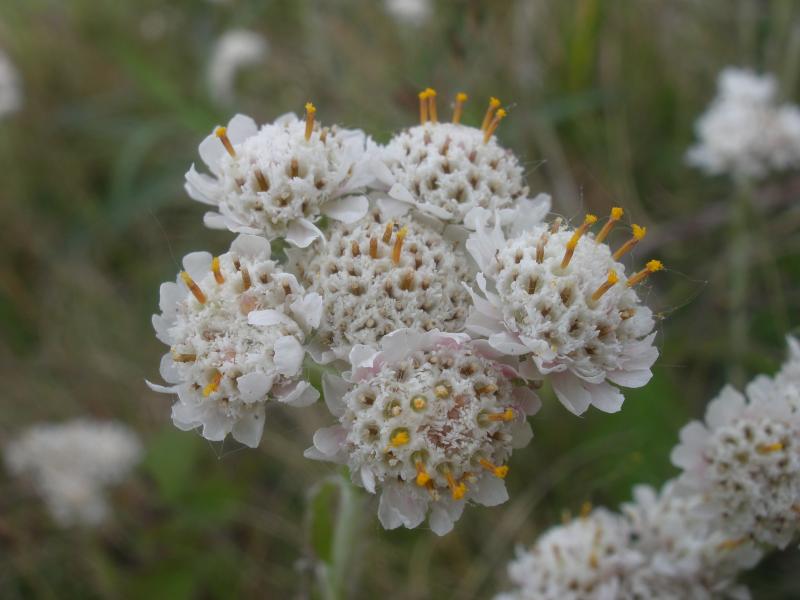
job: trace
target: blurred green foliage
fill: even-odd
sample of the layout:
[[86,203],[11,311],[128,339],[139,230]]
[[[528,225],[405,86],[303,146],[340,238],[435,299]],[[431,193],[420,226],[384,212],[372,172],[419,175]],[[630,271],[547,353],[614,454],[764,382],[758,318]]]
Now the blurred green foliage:
[[[197,144],[212,126],[240,110],[263,122],[314,99],[320,120],[364,128],[381,142],[415,119],[416,91],[432,84],[443,97],[469,91],[465,122],[478,123],[490,94],[513,106],[499,137],[528,164],[531,190],[553,193],[556,210],[570,218],[620,204],[632,221],[649,226],[650,236],[633,260],[659,257],[670,269],[652,283],[648,299],[663,318],[655,377],[646,388],[629,392],[622,413],[573,418],[544,389],[545,409],[533,422],[536,439],[512,461],[510,503],[495,509],[469,508],[453,533],[441,539],[424,530],[383,532],[375,519],[375,498],[351,497],[363,519],[340,582],[349,598],[477,598],[505,587],[504,567],[516,544],[526,543],[586,500],[611,506],[627,499],[634,483],[658,485],[674,474],[668,457],[681,425],[701,411],[723,384],[733,352],[728,343],[727,215],[733,193],[729,180],[695,174],[682,161],[696,117],[713,95],[715,75],[725,65],[740,65],[775,72],[788,98],[799,98],[800,6],[791,0],[639,1],[437,0],[432,20],[417,27],[396,23],[376,0],[296,0],[208,2],[197,0],[30,0],[0,3],[0,43],[21,70],[25,108],[0,122],[0,205],[4,217],[0,266],[0,375],[5,393],[0,418],[2,442],[28,423],[87,414],[127,421],[143,436],[149,452],[136,478],[115,492],[116,519],[96,532],[56,529],[29,488],[2,475],[0,481],[0,598],[316,598],[321,567],[335,563],[336,518],[342,507],[336,471],[301,457],[316,428],[329,422],[322,405],[303,411],[271,411],[262,447],[253,451],[179,432],[169,424],[169,400],[148,391],[142,380],[155,377],[162,348],[148,328],[160,281],[172,279],[181,255],[196,249],[223,250],[231,236],[202,227],[202,208],[182,191],[183,173],[197,157]],[[749,374],[774,371],[784,354],[783,336],[797,327],[800,296],[799,179],[789,174],[758,185],[748,313],[750,325],[743,366]],[[271,46],[267,60],[237,78],[235,106],[218,106],[209,99],[205,71],[215,38],[234,26],[265,34]],[[800,596],[797,552],[774,556],[749,577],[758,599]]]

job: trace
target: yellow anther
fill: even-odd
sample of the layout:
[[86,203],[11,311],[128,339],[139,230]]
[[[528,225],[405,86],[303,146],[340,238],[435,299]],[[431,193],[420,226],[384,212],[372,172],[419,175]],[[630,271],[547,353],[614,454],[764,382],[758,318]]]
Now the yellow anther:
[[252,283],[250,275],[248,270],[245,266],[241,266],[240,272],[242,277],[243,290],[241,291],[245,291],[250,288]]
[[421,487],[422,487],[428,484],[431,480],[430,476],[426,470],[423,462],[420,460],[415,463],[416,471],[417,469],[416,484]]
[[480,386],[475,388],[476,393],[481,394],[489,394],[493,393],[497,391],[497,386],[493,384],[485,384],[487,385]]
[[450,393],[449,389],[444,385],[441,384],[434,387],[434,393],[437,398],[442,399],[449,397]]
[[596,242],[602,243],[613,228],[616,223],[620,220],[624,213],[623,209],[619,207],[613,207],[609,219],[595,238]]
[[449,487],[451,491],[451,495],[454,500],[458,500],[463,498],[467,490],[466,485],[462,482],[456,482],[449,470],[447,470],[445,474]]
[[375,237],[370,238],[369,254],[371,258],[376,259],[378,256],[378,241]]
[[220,284],[224,283],[225,280],[222,274],[220,266],[220,258],[215,256],[212,260],[211,266],[214,277],[217,283]]
[[461,92],[456,95],[456,98],[452,122],[456,124],[460,123],[462,117],[463,111],[463,104],[467,101],[468,97],[466,93]]
[[203,396],[208,397],[218,389],[222,378],[222,372],[216,371],[211,381],[203,388]]
[[654,273],[663,269],[663,262],[656,260],[647,261],[645,268],[633,275],[626,281],[626,286],[631,287],[639,283],[652,273]]
[[494,115],[494,112],[501,104],[500,100],[491,96],[488,107],[481,126],[481,130],[486,130],[490,124]]
[[399,264],[404,238],[406,237],[408,230],[407,226],[403,226],[398,232],[396,237],[394,246],[392,252],[392,261],[395,265]]
[[390,243],[394,225],[393,221],[389,221],[385,227],[382,239],[383,243],[387,244]]
[[559,232],[563,221],[561,217],[556,217],[558,218],[555,218],[551,225],[550,230],[549,229],[550,234],[555,234]]
[[549,239],[549,232],[544,232],[540,238],[537,244],[536,253],[536,259],[537,263],[542,263],[544,258],[544,253],[546,245]]
[[567,243],[565,253],[561,265],[562,269],[566,268],[569,264],[580,239],[592,225],[597,221],[597,217],[592,214],[587,214],[582,225],[577,228],[570,239]]
[[638,226],[640,225],[632,224],[632,237],[621,246],[613,255],[613,260],[618,260],[627,253],[641,241],[646,236],[647,228]]
[[420,105],[419,103],[420,113],[420,124],[424,125],[428,120],[428,90],[426,89],[418,94]]
[[390,438],[390,442],[391,446],[395,447],[399,447],[408,444],[410,440],[410,436],[407,430],[403,429],[398,429],[393,432]]
[[780,451],[784,449],[784,445],[780,442],[775,442],[770,444],[763,444],[759,445],[756,449],[758,453],[763,454],[767,454]]
[[731,540],[726,540],[720,543],[717,548],[720,550],[731,550],[735,549],[745,543],[747,540],[745,537]]
[[424,410],[427,406],[427,399],[421,395],[416,395],[411,400],[411,405],[412,409],[416,411],[420,411]]
[[297,160],[298,159],[292,159],[290,165],[290,175],[293,179],[294,178],[299,176],[299,164]]
[[593,507],[590,501],[584,501],[581,507],[580,514],[580,518],[584,519],[588,518],[592,511]]
[[515,416],[514,410],[511,408],[507,408],[504,412],[500,413],[495,413],[486,415],[486,418],[490,421],[503,421],[507,422],[513,420]]
[[315,118],[316,109],[312,102],[308,102],[305,104],[306,116],[305,139],[306,141],[310,140],[313,129]]
[[495,476],[499,478],[504,479],[507,475],[509,468],[507,465],[496,466],[491,462],[482,458],[477,462],[485,469],[491,472]]
[[485,145],[490,139],[495,132],[501,120],[507,116],[507,112],[503,108],[498,109],[490,123],[484,131],[484,136],[483,141]]
[[609,271],[607,279],[593,294],[591,297],[592,301],[597,301],[612,287],[620,280],[616,272],[613,269]]
[[254,172],[256,180],[261,191],[268,191],[269,185],[263,173],[260,169],[255,169]]
[[219,138],[224,147],[230,156],[234,158],[236,157],[236,153],[227,134],[227,128],[222,126],[218,126],[214,132],[215,136]]
[[200,304],[205,304],[206,300],[206,296],[195,282],[186,271],[181,271],[180,276],[183,281]]
[[351,253],[353,257],[357,257],[360,256],[360,248],[359,244],[356,240],[352,240],[351,243]]
[[428,106],[429,112],[429,117],[432,122],[438,122],[438,115],[437,111],[436,100],[437,93],[433,88],[429,88],[425,91],[427,91]]
[[172,353],[172,358],[174,362],[179,362],[188,363],[196,361],[196,354],[182,353],[176,353],[173,348]]

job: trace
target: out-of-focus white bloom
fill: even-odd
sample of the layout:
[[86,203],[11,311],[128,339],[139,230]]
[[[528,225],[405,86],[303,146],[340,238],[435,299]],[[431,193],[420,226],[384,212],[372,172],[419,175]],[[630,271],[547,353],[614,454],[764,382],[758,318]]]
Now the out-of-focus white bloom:
[[368,209],[368,198],[358,194],[372,179],[366,136],[361,131],[341,129],[336,126],[320,128],[313,118],[316,110],[309,102],[305,121],[292,114],[285,115],[259,129],[251,118],[241,115],[234,116],[227,127],[219,127],[200,144],[199,153],[214,177],[198,173],[193,164],[186,175],[186,190],[193,199],[213,206],[218,212],[205,213],[205,222],[208,227],[238,232],[264,235],[269,239],[284,237],[294,245],[305,247],[322,234],[313,223],[323,214],[335,220],[351,223],[363,217]]
[[[415,207],[440,219],[461,223],[473,229],[483,213],[474,209],[488,209],[492,215],[497,209],[505,224],[519,218],[541,221],[550,209],[549,196],[541,195],[534,200],[527,200],[528,191],[522,167],[512,152],[501,147],[494,136],[487,137],[486,131],[456,123],[427,122],[397,134],[383,150],[383,161],[388,170],[381,172],[381,181],[389,190],[389,195],[398,205],[398,212],[404,208]],[[429,96],[427,100],[429,104],[434,99]]]
[[140,459],[142,449],[138,438],[130,429],[119,423],[79,419],[57,424],[39,424],[32,427],[5,447],[5,460],[8,468],[13,474],[29,476],[57,522],[64,526],[75,524],[97,525],[107,517],[109,510],[103,488],[124,480]]
[[22,95],[21,88],[17,71],[8,55],[4,51],[0,50],[0,118],[17,111],[22,106]]
[[796,338],[787,337],[787,343],[789,351],[789,356],[774,377],[763,375],[758,376],[748,388],[748,393],[752,401],[765,401],[777,397],[781,398],[796,412],[800,412],[800,344]]
[[460,282],[471,277],[472,271],[462,247],[418,220],[404,219],[402,227],[375,211],[354,224],[337,223],[326,232],[328,243],[320,241],[304,252],[291,252],[294,266],[308,290],[319,293],[325,303],[318,337],[310,349],[319,363],[347,358],[352,346],[359,344],[375,345],[383,336],[400,328],[417,327],[422,330],[462,331],[470,300]]
[[758,75],[745,69],[727,68],[719,74],[717,95],[708,110],[701,116],[696,125],[696,131],[699,142],[689,150],[687,157],[689,163],[710,174],[730,174],[738,177],[753,178],[763,177],[773,171],[797,168],[800,164],[800,109],[794,105],[778,104],[777,81],[770,75]]
[[618,515],[602,509],[597,509],[587,515],[576,519],[564,525],[557,526],[544,533],[530,549],[518,549],[517,558],[509,565],[508,572],[510,579],[518,587],[513,591],[496,596],[495,600],[633,600],[633,596],[626,594],[626,586],[632,575],[644,563],[644,557],[630,546],[630,529],[625,519]]
[[301,380],[305,335],[319,323],[323,303],[317,294],[306,294],[293,275],[284,272],[271,260],[269,243],[261,237],[242,234],[235,239],[229,252],[216,258],[205,252],[194,252],[183,258],[184,271],[179,274],[176,283],[163,283],[160,292],[161,315],[152,316],[158,339],[171,347],[161,360],[160,374],[171,386],[148,384],[155,391],[177,394],[179,399],[172,407],[173,423],[183,431],[201,427],[203,438],[216,441],[223,440],[229,432],[238,441],[252,447],[258,446],[263,432],[266,404],[272,400],[295,406],[305,406],[317,400],[318,392],[307,382]]
[[752,539],[758,542],[783,548],[797,535],[800,521],[800,417],[775,389],[774,382],[761,377],[749,385],[747,391],[749,399],[731,387],[726,387],[708,406],[704,422],[695,421],[684,427],[680,434],[680,443],[672,452],[672,462],[684,471],[677,483],[683,491],[703,497],[702,514],[733,539]]
[[[619,411],[625,398],[616,386],[637,387],[645,385],[652,376],[651,367],[659,354],[654,345],[654,320],[650,309],[644,306],[633,287],[649,274],[662,268],[660,261],[650,261],[644,269],[626,279],[624,266],[618,259],[644,236],[645,230],[634,225],[633,237],[613,253],[603,241],[611,227],[622,215],[622,209],[615,208],[608,223],[596,237],[586,234],[596,218],[590,214],[577,230],[563,229],[558,219],[552,226],[536,225],[507,239],[497,220],[491,230],[478,223],[478,229],[467,242],[467,247],[481,270],[476,279],[484,297],[471,291],[474,304],[466,325],[468,331],[487,338],[490,345],[499,352],[518,357],[523,361],[521,371],[527,379],[538,379],[547,374],[560,401],[574,414],[581,414],[591,405],[607,412]],[[494,284],[495,292],[487,288],[487,278]]]
[[231,103],[234,99],[235,78],[240,69],[257,64],[264,59],[268,51],[268,45],[266,40],[261,34],[251,31],[240,29],[235,29],[226,32],[215,43],[208,66],[207,77],[210,95],[219,103]]
[[631,598],[657,598],[667,600],[734,598],[742,600],[750,597],[747,588],[735,582],[740,572],[753,567],[760,559],[762,554],[751,541],[731,538],[706,520],[699,509],[702,502],[701,497],[676,494],[672,483],[668,483],[660,493],[649,486],[636,486],[633,493],[634,501],[623,506],[623,511],[630,523],[631,544],[645,559],[641,567],[631,575],[625,585]]
[[349,382],[327,375],[323,381],[325,402],[340,424],[315,432],[314,446],[306,451],[306,457],[347,464],[354,481],[372,493],[381,488],[378,517],[385,528],[416,527],[424,521],[430,508],[429,524],[439,536],[450,531],[469,500],[490,507],[506,501],[508,497],[503,480],[512,448],[525,446],[533,436],[525,416],[536,412],[540,401],[528,388],[512,386],[507,376],[514,373],[481,355],[480,344],[471,344],[467,335],[403,329],[382,338],[379,352],[367,346],[355,346],[350,355],[352,370],[348,376]]
[[407,23],[413,25],[420,25],[428,21],[432,13],[432,9],[431,0],[385,0],[385,6],[390,15],[402,23]]

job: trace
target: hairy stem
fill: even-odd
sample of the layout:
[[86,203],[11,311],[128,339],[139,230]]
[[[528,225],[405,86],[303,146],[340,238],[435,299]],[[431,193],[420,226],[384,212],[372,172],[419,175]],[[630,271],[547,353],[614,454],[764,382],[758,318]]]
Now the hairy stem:
[[745,383],[744,360],[748,343],[749,323],[747,304],[749,281],[750,256],[752,249],[752,239],[750,229],[751,190],[748,182],[738,179],[736,196],[730,222],[731,235],[730,258],[730,318],[729,333],[731,348],[731,362],[729,368],[729,381],[739,388]]

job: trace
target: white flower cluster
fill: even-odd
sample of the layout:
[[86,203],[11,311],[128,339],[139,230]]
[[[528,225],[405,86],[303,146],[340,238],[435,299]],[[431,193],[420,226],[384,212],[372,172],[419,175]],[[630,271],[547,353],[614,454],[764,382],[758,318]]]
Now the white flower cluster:
[[[652,315],[633,288],[662,265],[657,260],[626,278],[621,259],[645,234],[635,225],[632,238],[613,253],[603,241],[623,215],[618,207],[596,236],[590,230],[594,216],[575,230],[561,223],[543,224],[551,199],[543,194],[530,198],[520,161],[494,137],[506,111],[491,98],[480,129],[461,124],[466,94],[457,94],[451,123],[439,123],[435,91],[429,88],[419,94],[421,124],[401,132],[381,148],[360,131],[321,126],[310,102],[303,120],[290,114],[262,127],[240,114],[200,143],[200,154],[212,174],[200,174],[192,165],[185,179],[189,196],[214,207],[205,224],[239,233],[229,252],[216,257],[204,252],[188,254],[176,282],[162,285],[160,309],[153,321],[159,339],[171,347],[160,367],[168,386],[150,384],[154,390],[178,395],[171,416],[179,429],[200,429],[207,440],[235,439],[251,447],[259,444],[269,406],[281,403],[304,407],[319,396],[303,375],[305,356],[331,367],[323,379],[325,402],[337,423],[316,433],[307,457],[348,465],[354,482],[380,497],[378,515],[385,528],[416,527],[426,520],[436,534],[448,533],[468,502],[492,506],[508,499],[504,482],[512,450],[527,444],[533,436],[527,419],[540,405],[532,388],[549,377],[563,403],[578,414],[593,404],[606,411],[619,410],[623,397],[615,385],[631,387],[646,384],[656,357]],[[289,241],[282,266],[270,259],[270,240]]]
[[727,174],[744,178],[761,178],[772,172],[800,166],[800,108],[794,105],[778,103],[778,87],[775,78],[770,75],[759,75],[747,70],[736,68],[726,68],[719,74],[717,95],[708,110],[701,116],[696,125],[698,143],[689,150],[687,159],[690,164],[710,174]]
[[54,519],[63,526],[76,524],[97,525],[107,517],[109,509],[104,493],[106,487],[124,480],[140,459],[141,445],[136,435],[122,424],[80,419],[58,424],[39,424],[32,427],[6,446],[4,456],[7,467],[13,474],[29,477],[38,492],[44,499]]

